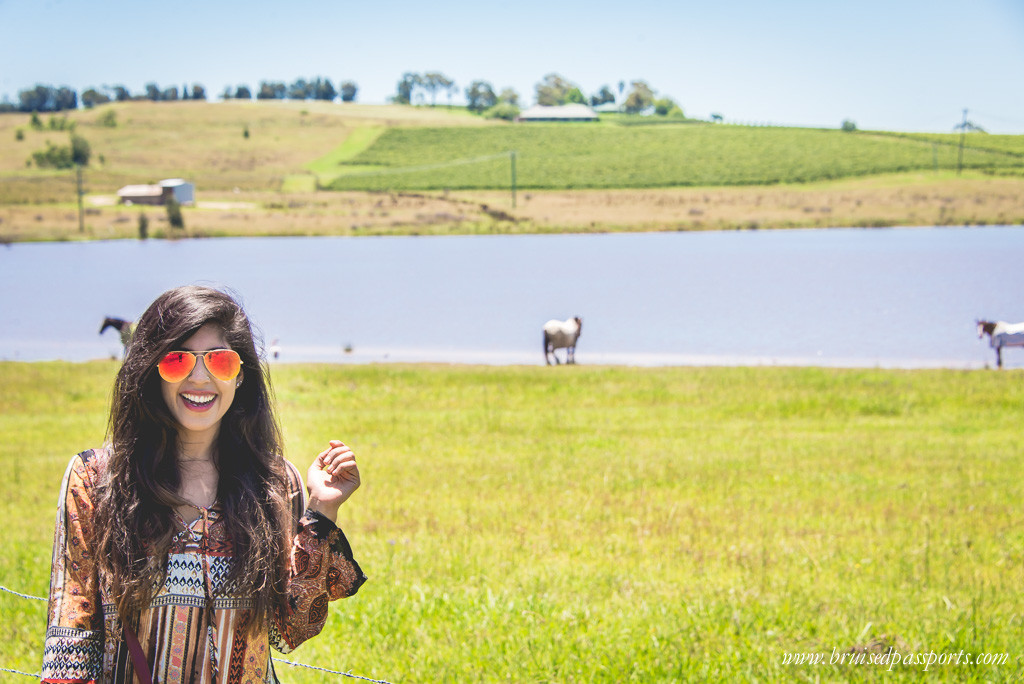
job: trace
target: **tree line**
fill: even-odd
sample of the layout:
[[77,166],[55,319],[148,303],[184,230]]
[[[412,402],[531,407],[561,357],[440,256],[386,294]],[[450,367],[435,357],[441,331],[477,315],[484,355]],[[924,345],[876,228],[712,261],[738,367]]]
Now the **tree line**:
[[[189,85],[162,87],[153,81],[145,85],[142,93],[132,93],[123,85],[105,85],[99,88],[91,87],[82,92],[80,101],[82,106],[88,108],[112,102],[145,101],[207,100],[207,90],[202,84],[196,83]],[[255,93],[255,99],[325,100],[332,101],[339,97],[345,102],[354,102],[358,88],[353,81],[341,81],[336,89],[331,81],[322,77],[311,79],[299,78],[290,84],[272,81],[262,81]],[[0,112],[57,112],[79,108],[79,94],[69,87],[38,84],[32,88],[19,91],[17,104],[6,100],[0,104]],[[239,85],[235,88],[227,87],[221,95],[222,99],[252,99],[255,92],[247,85]]]
[[[594,106],[617,103],[616,96],[608,85],[604,85],[595,93],[587,97],[579,86],[556,73],[551,73],[535,86],[535,100],[538,105],[555,106],[576,103]],[[435,107],[438,93],[446,94],[450,107],[452,95],[458,91],[455,82],[440,72],[427,72],[422,74],[406,72],[397,84],[396,93],[390,101],[400,104],[412,104],[416,101],[425,102],[428,95],[431,105]],[[473,80],[464,91],[467,109],[476,113],[503,118],[514,118],[519,112],[519,95],[513,88],[504,88],[497,94],[492,84],[484,80]],[[636,114],[648,111],[664,116],[683,116],[683,111],[675,101],[668,97],[657,98],[655,90],[642,80],[630,81],[628,92],[624,80],[618,83],[619,107],[623,112]]]
[[[681,107],[669,97],[657,97],[655,90],[643,80],[632,80],[628,86],[623,80],[618,83],[618,98],[608,84],[588,96],[574,83],[556,73],[550,73],[535,86],[536,104],[551,106],[578,103],[594,106],[618,103],[621,110],[628,113],[652,111],[656,114],[682,116]],[[290,83],[279,81],[261,81],[255,90],[246,84],[225,87],[221,99],[256,100],[310,100],[354,102],[358,92],[358,85],[350,80],[339,81],[336,87],[331,80],[318,76],[312,79],[298,78]],[[202,84],[163,87],[153,82],[145,84],[143,92],[134,94],[122,85],[91,87],[81,93],[81,105],[88,108],[112,102],[149,101],[207,100],[207,90]],[[446,97],[449,108],[458,89],[454,80],[439,72],[405,72],[397,83],[396,94],[389,101],[399,104],[427,103],[436,106],[438,95]],[[18,92],[18,103],[0,102],[0,112],[55,112],[78,109],[79,94],[68,86],[38,85]],[[474,80],[464,90],[466,106],[471,112],[510,119],[519,114],[520,96],[512,87],[496,91],[492,84],[484,80]]]

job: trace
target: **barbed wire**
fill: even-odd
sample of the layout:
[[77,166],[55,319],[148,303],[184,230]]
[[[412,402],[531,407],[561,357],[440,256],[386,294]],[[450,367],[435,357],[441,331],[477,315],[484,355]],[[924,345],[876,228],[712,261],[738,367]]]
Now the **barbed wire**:
[[[385,680],[373,679],[348,672],[344,672],[287,660],[279,658],[271,658],[272,661],[295,667],[299,667],[328,673],[347,677],[377,684],[392,684]],[[0,585],[0,591],[8,593],[24,599],[46,602],[48,598],[29,595],[12,590],[5,586]],[[41,677],[40,673],[33,674],[11,669],[0,667],[0,672],[5,672],[37,678]]]
[[47,599],[43,597],[32,596],[14,591],[4,586],[0,585],[0,590],[14,595],[26,599],[42,601],[46,601]]

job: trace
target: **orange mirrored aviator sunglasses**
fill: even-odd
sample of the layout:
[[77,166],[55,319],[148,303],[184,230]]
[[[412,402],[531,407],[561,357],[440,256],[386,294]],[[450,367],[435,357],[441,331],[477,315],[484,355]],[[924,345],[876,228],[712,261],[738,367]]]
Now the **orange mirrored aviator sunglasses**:
[[171,351],[158,363],[158,372],[163,379],[170,383],[177,383],[188,377],[196,366],[197,357],[203,357],[205,366],[210,375],[217,379],[227,382],[235,378],[240,371],[241,361],[238,353],[229,349],[218,349],[201,352],[183,351]]

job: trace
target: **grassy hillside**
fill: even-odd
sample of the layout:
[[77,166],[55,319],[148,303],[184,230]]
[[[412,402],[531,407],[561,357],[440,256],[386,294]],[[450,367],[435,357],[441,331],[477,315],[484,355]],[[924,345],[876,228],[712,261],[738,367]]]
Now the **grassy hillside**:
[[[341,521],[370,580],[357,596],[333,605],[326,631],[290,659],[394,682],[922,681],[1018,682],[1023,666],[1024,534],[1020,514],[1023,388],[1020,372],[900,371],[791,368],[684,368],[349,366],[284,365],[272,368],[290,460],[307,463],[330,436],[343,436],[358,453],[365,485],[342,510]],[[101,441],[114,362],[88,363],[0,363],[0,461],[5,473],[0,506],[9,522],[0,554],[0,584],[34,595],[46,594],[56,489],[70,454]],[[0,667],[38,672],[46,606],[0,593]],[[832,655],[882,654],[891,647],[906,655],[1007,654],[1006,660],[982,666],[930,665],[831,665]],[[325,675],[279,666],[285,682],[323,682]],[[794,653],[824,653],[825,665],[785,664]]]
[[[695,125],[630,126],[540,123],[488,128],[409,128],[387,130],[372,146],[351,158],[352,169],[349,174],[341,164],[339,177],[329,186],[336,189],[481,189],[510,186],[509,150],[516,150],[517,185],[525,189],[637,188],[798,183],[917,170],[956,169],[959,149],[947,140],[931,140],[831,130]],[[962,160],[966,169],[1010,170],[1024,174],[1024,151],[1015,150],[1016,136],[1007,136],[993,142],[991,148],[973,147],[975,135]]]
[[[0,241],[137,237],[140,214],[148,216],[150,236],[471,234],[475,233],[910,225],[1015,224],[1024,220],[1024,136],[967,135],[963,175],[956,175],[959,137],[667,123],[655,126],[611,120],[593,124],[508,124],[445,108],[271,102],[131,102],[41,119],[42,131],[31,126],[28,114],[0,115]],[[196,183],[199,206],[185,209],[186,231],[171,231],[162,208],[116,206],[116,190],[123,185],[151,182],[180,176]],[[84,174],[85,230],[79,231],[76,179],[73,171],[40,169],[30,163],[33,153],[69,141],[69,131],[51,129],[70,125],[91,144],[92,160]],[[511,196],[511,150],[516,150],[517,197]]]

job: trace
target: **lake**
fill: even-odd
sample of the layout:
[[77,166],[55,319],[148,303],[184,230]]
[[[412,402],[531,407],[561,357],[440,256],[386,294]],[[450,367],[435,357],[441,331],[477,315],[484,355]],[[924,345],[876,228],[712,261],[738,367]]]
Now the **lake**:
[[[100,359],[121,354],[116,332],[97,333],[104,316],[136,318],[161,291],[182,284],[198,283],[230,288],[239,295],[269,345],[276,339],[282,361],[376,362],[399,361],[512,364],[543,364],[541,326],[550,318],[584,317],[576,360],[582,364],[676,365],[767,364],[849,366],[976,368],[994,364],[994,352],[975,335],[975,318],[1024,321],[1024,227],[943,228],[854,229],[518,236],[254,238],[11,244],[0,248],[0,360]],[[1024,367],[1024,349],[1004,352],[1007,367]]]

